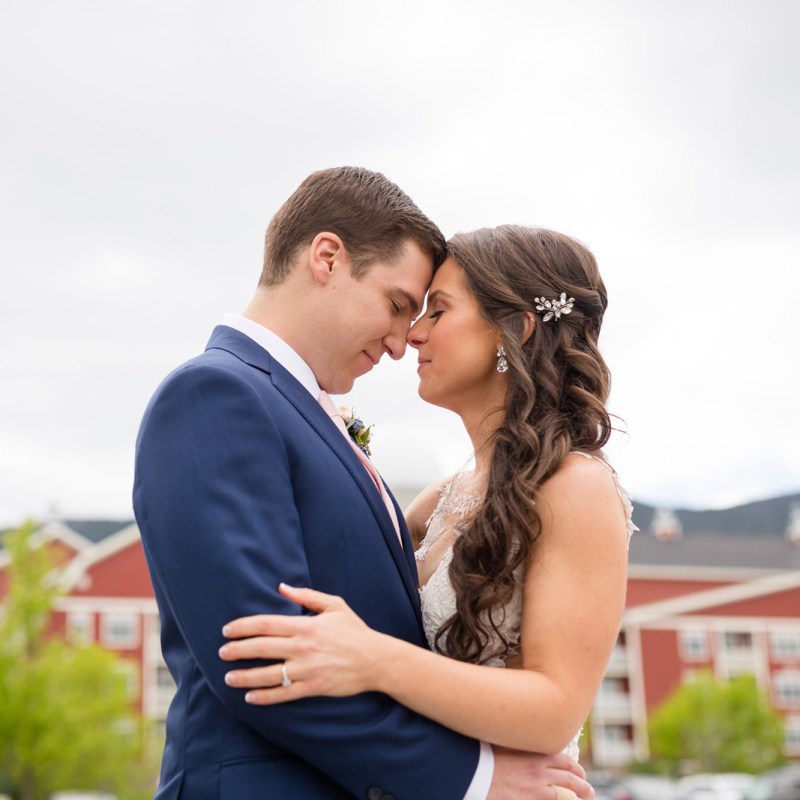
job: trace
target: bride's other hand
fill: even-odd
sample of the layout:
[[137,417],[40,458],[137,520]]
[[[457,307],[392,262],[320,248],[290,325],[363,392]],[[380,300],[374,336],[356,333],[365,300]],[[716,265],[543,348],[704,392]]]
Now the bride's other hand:
[[309,589],[291,587],[281,583],[280,591],[287,598],[312,611],[317,612],[316,616],[258,615],[236,619],[223,627],[223,635],[231,640],[220,649],[220,656],[225,662],[255,659],[276,660],[282,663],[230,671],[225,676],[226,683],[233,688],[248,689],[245,700],[253,705],[270,705],[312,696],[348,696],[375,689],[373,678],[373,660],[380,645],[381,634],[372,630],[353,612],[342,598]]
[[522,797],[532,800],[558,800],[575,795],[575,800],[595,800],[595,791],[586,779],[586,773],[579,763],[564,753],[548,755],[524,752],[493,745],[495,767],[487,800],[516,800]]

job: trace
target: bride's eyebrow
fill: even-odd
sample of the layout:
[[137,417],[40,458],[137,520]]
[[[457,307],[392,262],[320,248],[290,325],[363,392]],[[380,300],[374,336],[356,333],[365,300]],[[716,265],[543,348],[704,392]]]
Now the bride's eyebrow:
[[454,299],[454,296],[443,290],[437,289],[432,292],[428,295],[427,304],[429,305],[435,301],[439,296],[444,297],[450,299]]

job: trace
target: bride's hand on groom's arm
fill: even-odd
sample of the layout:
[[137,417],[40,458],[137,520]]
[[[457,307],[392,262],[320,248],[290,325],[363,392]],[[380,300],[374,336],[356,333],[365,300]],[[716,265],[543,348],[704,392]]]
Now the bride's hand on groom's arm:
[[374,662],[382,635],[371,629],[353,612],[342,598],[309,589],[290,587],[281,583],[280,591],[285,596],[317,614],[312,616],[257,615],[236,619],[224,626],[223,635],[230,640],[220,650],[220,657],[225,661],[238,661],[254,659],[275,660],[281,663],[236,670],[226,673],[226,682],[230,687],[248,689],[246,701],[255,705],[270,705],[312,696],[348,696],[376,689],[374,675],[376,668]]

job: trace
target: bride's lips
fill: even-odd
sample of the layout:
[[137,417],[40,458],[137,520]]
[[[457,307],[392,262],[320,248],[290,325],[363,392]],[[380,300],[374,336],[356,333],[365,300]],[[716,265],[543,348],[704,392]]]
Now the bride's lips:
[[418,370],[417,368],[418,374],[422,369],[422,368],[431,363],[429,359],[419,358],[418,361]]

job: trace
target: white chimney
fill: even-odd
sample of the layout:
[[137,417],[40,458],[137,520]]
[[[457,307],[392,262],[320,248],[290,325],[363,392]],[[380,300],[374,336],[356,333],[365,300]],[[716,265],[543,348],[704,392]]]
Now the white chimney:
[[664,508],[660,508],[655,511],[649,530],[651,534],[655,536],[659,541],[670,542],[679,541],[682,539],[683,531],[682,525],[676,514],[670,509]]
[[785,538],[793,544],[800,544],[800,503],[796,502],[790,506],[787,524],[785,531]]

